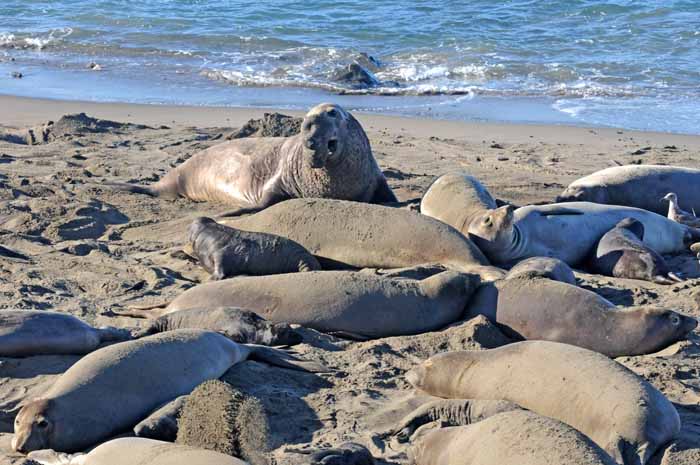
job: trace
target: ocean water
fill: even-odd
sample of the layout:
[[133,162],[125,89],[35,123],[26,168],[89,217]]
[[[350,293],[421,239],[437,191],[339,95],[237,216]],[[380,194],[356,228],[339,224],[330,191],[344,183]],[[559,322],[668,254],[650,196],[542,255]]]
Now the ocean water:
[[[51,98],[206,105],[306,108],[321,101],[337,101],[353,110],[454,119],[592,125],[700,134],[700,0],[597,1],[591,0],[436,1],[378,0],[304,1],[150,0],[139,2],[111,0],[1,0],[0,5],[0,93]],[[355,61],[366,68],[371,87],[338,81],[337,72]],[[11,78],[12,72],[22,72],[23,79]]]

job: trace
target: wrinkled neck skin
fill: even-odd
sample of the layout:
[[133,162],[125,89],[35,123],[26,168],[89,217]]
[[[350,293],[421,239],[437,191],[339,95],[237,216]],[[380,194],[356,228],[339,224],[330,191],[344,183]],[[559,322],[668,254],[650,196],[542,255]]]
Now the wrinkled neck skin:
[[507,264],[524,256],[529,246],[528,237],[524,235],[518,225],[514,223],[509,234],[504,233],[495,241],[484,247],[489,258],[496,264]]

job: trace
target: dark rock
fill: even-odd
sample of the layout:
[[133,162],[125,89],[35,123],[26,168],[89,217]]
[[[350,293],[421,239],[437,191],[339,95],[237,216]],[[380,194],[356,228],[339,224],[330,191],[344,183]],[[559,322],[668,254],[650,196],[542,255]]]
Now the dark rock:
[[289,137],[300,133],[302,120],[304,119],[276,113],[265,113],[261,119],[252,119],[239,129],[228,136],[228,140],[248,137]]
[[354,88],[366,88],[375,87],[380,84],[379,80],[369,71],[357,63],[352,63],[346,67],[337,71],[332,75],[331,79],[336,82],[348,85]]

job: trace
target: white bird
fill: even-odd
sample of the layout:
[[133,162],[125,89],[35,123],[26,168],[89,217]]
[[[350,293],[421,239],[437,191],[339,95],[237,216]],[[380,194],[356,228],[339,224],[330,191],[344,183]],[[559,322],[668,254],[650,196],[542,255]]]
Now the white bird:
[[669,203],[669,208],[667,217],[673,221],[693,227],[700,227],[700,218],[698,218],[692,213],[683,210],[679,207],[676,193],[670,192],[661,200],[667,200]]

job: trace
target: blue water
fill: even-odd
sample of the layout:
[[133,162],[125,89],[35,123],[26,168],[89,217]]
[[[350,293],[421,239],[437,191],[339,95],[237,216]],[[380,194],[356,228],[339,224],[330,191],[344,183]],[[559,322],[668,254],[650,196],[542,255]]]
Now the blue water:
[[[305,108],[320,101],[336,101],[356,110],[457,119],[580,124],[700,134],[700,0],[630,1],[559,0],[555,1],[428,1],[384,0],[231,1],[146,0],[142,2],[94,0],[59,0],[47,1],[3,0],[0,4],[0,93],[51,98],[181,104]],[[374,88],[360,88],[335,81],[335,72],[358,59],[377,79]],[[376,58],[378,66],[368,63],[361,52]],[[24,79],[12,79],[11,72],[22,72]],[[89,69],[95,63],[101,70]]]

